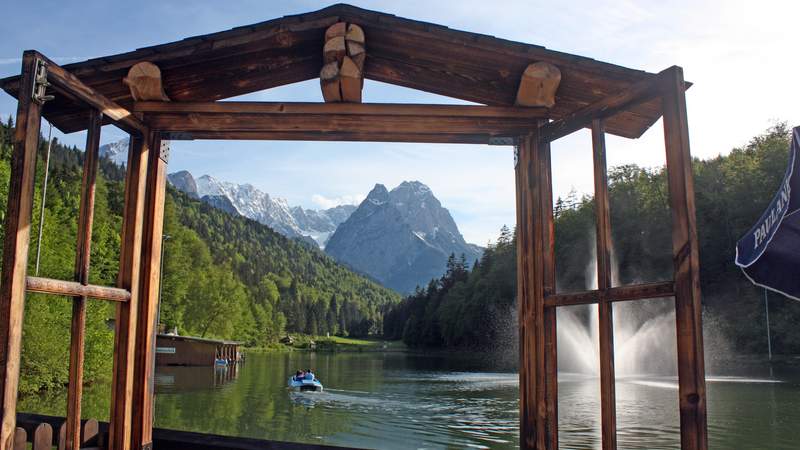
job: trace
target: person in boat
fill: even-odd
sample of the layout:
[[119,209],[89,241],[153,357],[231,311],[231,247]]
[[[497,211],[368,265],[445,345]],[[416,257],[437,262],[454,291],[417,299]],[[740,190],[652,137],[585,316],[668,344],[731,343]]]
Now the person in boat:
[[304,378],[307,380],[312,380],[314,379],[314,375],[312,370],[311,369],[307,369],[305,373]]
[[294,379],[294,381],[298,381],[302,380],[304,376],[304,372],[300,370],[297,370]]

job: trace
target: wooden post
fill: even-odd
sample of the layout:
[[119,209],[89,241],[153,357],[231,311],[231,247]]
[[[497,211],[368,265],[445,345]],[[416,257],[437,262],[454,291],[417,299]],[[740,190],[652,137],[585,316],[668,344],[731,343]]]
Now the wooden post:
[[[597,290],[605,292],[612,287],[611,270],[611,238],[605,139],[604,134],[604,124],[602,120],[593,120],[592,125],[593,159],[594,163],[594,180],[596,224]],[[598,303],[601,404],[601,421],[602,449],[607,450],[616,449],[615,371],[614,362],[613,318],[612,303],[602,298]]]
[[11,161],[11,174],[7,205],[3,253],[2,277],[0,281],[0,403],[2,407],[2,422],[0,426],[0,449],[12,448],[15,433],[16,409],[20,362],[22,328],[24,309],[26,277],[37,152],[40,131],[41,105],[32,99],[35,80],[36,54],[32,52],[24,52],[22,63],[22,78],[19,95],[13,153]]
[[544,295],[555,287],[552,241],[552,202],[547,199],[551,194],[548,144],[540,145],[534,133],[520,138],[516,161],[518,279],[517,280],[520,334],[520,447],[524,449],[551,449],[557,447],[557,397],[555,323],[555,308],[544,308]]
[[140,136],[131,136],[125,182],[125,202],[123,216],[118,287],[128,290],[131,294],[130,301],[117,304],[113,370],[112,377],[112,393],[109,426],[109,450],[126,450],[130,448],[136,327],[140,292],[139,286],[144,213],[147,161],[150,150],[149,144]]
[[159,133],[151,133],[150,141],[151,147],[147,169],[144,235],[142,244],[140,290],[133,391],[132,434],[132,448],[139,449],[152,444],[153,406],[155,353],[161,262],[161,250],[163,234],[164,205],[166,192],[167,150],[162,151],[162,140]]
[[681,67],[672,67],[665,78],[662,104],[670,206],[672,214],[672,239],[675,291],[681,437],[681,445],[684,450],[707,449],[706,399],[702,326],[702,313],[699,274],[699,258],[693,186],[692,163],[690,154],[684,80]]
[[[96,179],[99,162],[99,145],[102,122],[102,114],[95,110],[91,110],[86,142],[77,232],[77,244],[74,280],[85,286],[89,284],[89,274]],[[87,296],[78,296],[73,298],[69,367],[69,386],[67,396],[67,408],[66,449],[76,450],[80,447],[81,411],[85,334],[86,304]]]

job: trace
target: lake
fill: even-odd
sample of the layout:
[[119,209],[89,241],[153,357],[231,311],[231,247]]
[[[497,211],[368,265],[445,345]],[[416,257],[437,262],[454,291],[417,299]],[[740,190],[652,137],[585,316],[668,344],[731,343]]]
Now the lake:
[[[479,355],[407,353],[403,352],[333,353],[249,353],[245,364],[236,369],[158,367],[156,378],[156,427],[256,438],[386,449],[445,448],[517,448],[518,436],[518,374],[503,369],[508,361],[496,361]],[[800,442],[800,377],[790,374],[748,374],[740,376],[709,376],[707,381],[710,448],[797,449]],[[617,382],[618,448],[647,449],[679,448],[677,397],[677,380],[673,377],[625,377]],[[599,379],[575,374],[559,374],[559,436],[561,448],[599,448]],[[313,368],[326,387],[323,393],[290,393],[285,386],[289,375],[299,368]],[[63,416],[63,392],[42,397],[27,397],[20,400],[20,410]],[[85,393],[85,416],[105,419],[108,411],[108,386],[90,386]]]

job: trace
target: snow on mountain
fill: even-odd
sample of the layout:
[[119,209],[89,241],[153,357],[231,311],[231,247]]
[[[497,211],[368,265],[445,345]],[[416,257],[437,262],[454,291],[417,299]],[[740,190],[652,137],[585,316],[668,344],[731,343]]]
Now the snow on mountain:
[[341,205],[330,209],[317,211],[289,205],[285,199],[273,197],[249,184],[238,184],[219,180],[207,174],[195,179],[186,170],[167,175],[169,182],[178,189],[221,209],[228,210],[232,207],[237,213],[271,227],[276,231],[288,237],[314,241],[322,249],[338,225],[346,220],[357,207],[353,205]]
[[103,145],[99,147],[99,153],[100,157],[107,157],[116,164],[124,167],[127,162],[127,157],[129,145],[129,138],[125,138],[121,140]]
[[383,284],[402,293],[412,292],[417,285],[425,286],[429,280],[440,277],[444,273],[449,254],[464,255],[469,264],[479,258],[483,250],[479,247],[465,242],[448,210],[442,206],[428,186],[416,181],[402,183],[390,191],[378,183],[350,217],[338,227],[326,246],[326,252],[340,262],[369,275]]

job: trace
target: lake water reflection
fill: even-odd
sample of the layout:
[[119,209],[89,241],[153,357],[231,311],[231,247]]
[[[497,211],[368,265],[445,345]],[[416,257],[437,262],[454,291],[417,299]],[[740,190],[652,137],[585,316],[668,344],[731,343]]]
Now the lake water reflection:
[[[355,353],[319,354],[295,352],[289,353],[248,354],[248,361],[233,374],[232,369],[194,368],[159,368],[157,374],[156,427],[267,439],[385,449],[432,448],[516,448],[518,439],[518,374],[503,370],[504,363],[473,355],[430,355],[411,353]],[[711,448],[748,448],[795,449],[800,445],[800,386],[796,377],[782,375],[777,377],[708,377],[709,436]],[[620,448],[679,448],[676,378],[668,377],[626,377],[617,382],[618,439]],[[597,378],[571,374],[559,374],[559,436],[561,448],[599,448],[599,384]],[[286,378],[298,368],[313,368],[326,386],[324,393],[297,393],[286,390]],[[102,411],[107,403],[105,389],[88,389],[87,416],[104,417]],[[53,401],[34,401],[29,398],[20,403],[23,410],[52,414]]]

